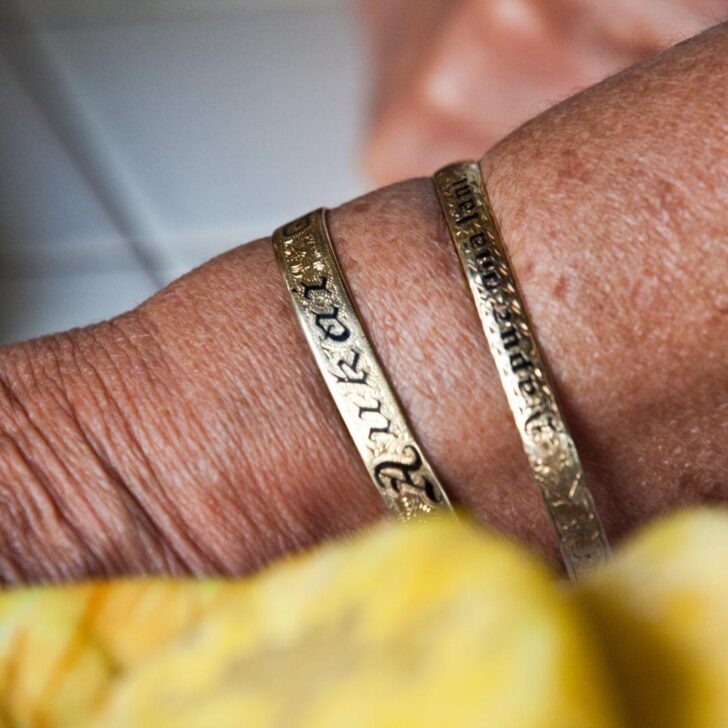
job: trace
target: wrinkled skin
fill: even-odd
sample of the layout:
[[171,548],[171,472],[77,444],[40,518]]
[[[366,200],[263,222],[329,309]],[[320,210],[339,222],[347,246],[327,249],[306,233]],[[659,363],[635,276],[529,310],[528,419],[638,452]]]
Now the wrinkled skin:
[[[245,573],[285,553],[352,531],[383,516],[383,507],[333,406],[294,316],[268,240],[261,240],[223,255],[172,284],[134,311],[99,325],[0,349],[0,578],[8,583],[133,573]],[[485,155],[482,166],[502,232],[608,533],[614,539],[648,517],[681,504],[726,499],[728,396],[728,120],[728,25],[723,25],[579,94],[524,125]],[[429,179],[415,179],[373,192],[330,213],[332,239],[372,340],[417,433],[453,500],[487,522],[554,556],[556,549]]]

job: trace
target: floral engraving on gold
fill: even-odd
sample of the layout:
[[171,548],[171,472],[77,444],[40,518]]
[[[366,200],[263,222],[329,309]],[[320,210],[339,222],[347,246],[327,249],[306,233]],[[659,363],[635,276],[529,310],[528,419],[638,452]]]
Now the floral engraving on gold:
[[330,392],[359,453],[388,510],[402,520],[451,508],[443,487],[414,437],[404,414],[365,333],[334,252],[326,225],[325,210],[319,209],[279,228],[273,235],[274,250],[300,324]]
[[608,542],[591,494],[586,484],[575,446],[560,412],[553,388],[543,362],[483,184],[479,165],[472,161],[447,166],[435,174],[434,181],[439,199],[468,284],[475,301],[479,316],[526,453],[555,531],[568,572],[572,578],[592,569],[609,556]]

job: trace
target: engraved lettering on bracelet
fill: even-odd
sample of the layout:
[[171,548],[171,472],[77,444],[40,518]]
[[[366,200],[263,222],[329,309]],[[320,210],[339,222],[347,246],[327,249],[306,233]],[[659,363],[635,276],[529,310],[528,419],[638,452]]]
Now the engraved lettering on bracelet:
[[328,279],[326,276],[320,276],[318,283],[308,283],[304,282],[302,283],[303,289],[303,294],[304,298],[309,299],[313,293],[323,291],[327,291]]
[[320,312],[314,314],[316,326],[323,332],[324,339],[340,343],[348,340],[351,334],[350,330],[340,318],[340,310],[338,306],[333,306],[331,310]]
[[368,470],[390,511],[405,520],[419,515],[450,508],[446,495],[434,472],[416,443],[403,413],[359,321],[326,231],[324,213],[321,209],[277,229],[273,239],[276,256],[301,324],[306,334],[321,372]]
[[422,461],[419,453],[413,446],[409,445],[404,448],[404,453],[412,458],[412,462],[382,461],[375,466],[375,474],[377,482],[383,487],[390,487],[400,494],[403,488],[408,486],[416,491],[424,491],[429,501],[438,502],[438,492],[433,483],[428,480],[427,476],[422,474]]
[[608,556],[609,548],[592,497],[584,482],[582,470],[574,444],[561,415],[543,363],[491,210],[478,165],[474,163],[460,163],[441,169],[434,177],[436,190],[467,280],[476,303],[479,315],[527,455],[555,530],[568,571],[572,577],[589,570]]
[[335,367],[336,371],[332,371],[333,375],[339,383],[354,384],[366,384],[369,374],[368,370],[359,369],[359,362],[361,358],[361,352],[354,348],[350,349],[351,357],[350,361],[342,357],[335,362]]
[[[376,434],[391,434],[391,421],[382,411],[382,401],[377,399],[374,404],[357,404],[359,418],[369,424],[369,430],[368,439],[373,441]],[[374,420],[379,425],[370,424]]]

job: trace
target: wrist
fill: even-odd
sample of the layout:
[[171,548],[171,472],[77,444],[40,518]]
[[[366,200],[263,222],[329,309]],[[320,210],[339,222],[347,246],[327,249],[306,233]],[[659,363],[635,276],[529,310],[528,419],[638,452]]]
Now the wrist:
[[[357,528],[383,515],[383,508],[330,399],[296,321],[267,239],[235,250],[181,279],[132,313],[100,326],[0,351],[0,488],[10,516],[0,525],[0,575],[9,580],[148,571],[245,572],[281,554]],[[487,155],[483,172],[504,239],[607,531],[611,535],[671,504],[723,496],[728,455],[723,442],[726,340],[714,334],[724,324],[725,218],[726,177],[715,160],[725,158],[725,136],[717,99],[725,97],[725,26],[580,95],[522,128]],[[430,181],[414,180],[380,190],[331,212],[329,219],[334,245],[366,328],[419,439],[453,499],[491,523],[553,553],[554,544]]]
[[163,537],[155,527],[130,473],[135,472],[139,480],[151,481],[129,427],[127,398],[134,394],[120,383],[125,377],[121,333],[132,317],[126,320],[0,349],[0,430],[3,446],[0,456],[0,484],[3,494],[3,517],[0,527],[0,579],[5,582],[63,580],[77,577],[176,569],[176,564]]

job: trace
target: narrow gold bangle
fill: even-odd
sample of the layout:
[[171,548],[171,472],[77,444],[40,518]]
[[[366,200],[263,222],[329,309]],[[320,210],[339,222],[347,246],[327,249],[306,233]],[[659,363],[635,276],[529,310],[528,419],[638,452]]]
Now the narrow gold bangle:
[[371,478],[391,513],[403,520],[437,511],[451,509],[446,493],[414,437],[404,414],[362,326],[334,252],[326,225],[325,210],[319,209],[277,229],[273,236],[275,254],[301,326],[328,388]]
[[493,214],[478,164],[473,161],[448,165],[434,174],[434,182],[447,224],[478,311],[485,334],[529,461],[555,531],[568,573],[574,579],[608,558],[609,550],[607,539],[590,492],[585,483],[583,471],[573,442],[560,411]]

